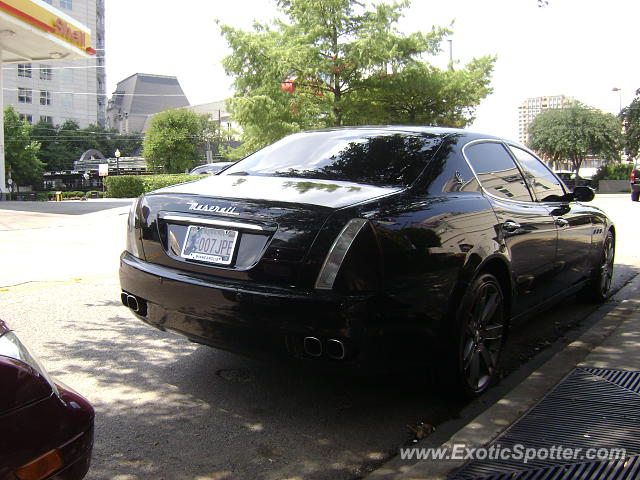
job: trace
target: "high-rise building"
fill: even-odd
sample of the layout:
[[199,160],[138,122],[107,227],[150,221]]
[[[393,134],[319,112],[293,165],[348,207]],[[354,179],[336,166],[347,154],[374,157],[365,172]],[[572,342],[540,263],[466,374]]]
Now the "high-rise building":
[[524,144],[526,144],[528,139],[528,130],[529,126],[535,117],[544,110],[555,108],[563,108],[574,98],[563,95],[557,95],[555,96],[549,96],[529,98],[526,100],[518,107],[519,111],[519,141]]
[[77,122],[81,128],[91,125],[106,125],[106,98],[105,45],[104,0],[42,0],[58,8],[67,15],[87,26],[91,29],[92,46],[98,53],[90,59],[51,62],[28,61],[3,67],[4,90],[3,95],[5,105],[12,105],[22,118],[34,124],[43,121],[58,125],[69,119]]

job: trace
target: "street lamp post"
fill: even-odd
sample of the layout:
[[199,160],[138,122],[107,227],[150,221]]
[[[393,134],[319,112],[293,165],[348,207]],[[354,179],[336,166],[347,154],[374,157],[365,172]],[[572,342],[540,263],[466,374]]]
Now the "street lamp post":
[[614,92],[618,92],[619,100],[619,112],[623,111],[622,110],[621,104],[622,100],[621,99],[621,95],[622,89],[617,87],[613,87],[612,90]]
[[119,175],[119,159],[121,155],[121,153],[118,148],[117,148],[114,154],[116,158],[116,175]]

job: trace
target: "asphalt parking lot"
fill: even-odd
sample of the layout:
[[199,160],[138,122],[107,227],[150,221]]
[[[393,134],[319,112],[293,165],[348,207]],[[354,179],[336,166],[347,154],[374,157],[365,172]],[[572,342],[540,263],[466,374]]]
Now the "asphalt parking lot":
[[[412,441],[413,434],[408,426],[435,425],[457,416],[462,406],[425,383],[422,373],[410,370],[395,376],[360,378],[311,371],[287,364],[265,363],[189,343],[184,338],[154,330],[133,317],[119,302],[118,257],[124,245],[127,202],[89,201],[53,203],[9,202],[0,205],[0,315],[37,354],[55,376],[89,398],[97,410],[95,451],[88,479],[350,479],[357,478],[397,453],[399,447]],[[571,336],[594,308],[570,300],[513,333],[507,356],[507,371],[517,371],[522,363]],[[618,242],[615,289],[630,281],[640,267],[635,238],[640,232],[634,221],[639,204],[630,202],[627,195],[599,196],[595,202],[612,216],[618,228]],[[478,403],[478,408],[491,401],[490,396]]]

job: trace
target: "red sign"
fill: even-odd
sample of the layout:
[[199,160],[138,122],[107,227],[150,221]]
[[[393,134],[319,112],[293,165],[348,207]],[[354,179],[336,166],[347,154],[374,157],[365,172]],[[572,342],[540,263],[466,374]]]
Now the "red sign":
[[55,33],[61,36],[71,43],[72,43],[84,49],[86,45],[86,33],[80,30],[76,30],[67,22],[61,18],[57,18],[55,22]]

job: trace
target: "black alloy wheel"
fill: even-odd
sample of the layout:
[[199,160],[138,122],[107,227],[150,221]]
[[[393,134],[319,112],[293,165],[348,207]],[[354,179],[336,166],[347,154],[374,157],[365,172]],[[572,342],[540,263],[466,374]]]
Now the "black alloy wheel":
[[597,272],[587,284],[581,293],[582,299],[589,303],[601,303],[607,300],[610,292],[613,276],[615,252],[615,240],[613,232],[610,229],[604,239]]
[[491,385],[496,376],[498,369],[498,363],[504,342],[505,326],[505,307],[502,289],[496,278],[492,274],[485,273],[479,275],[466,293],[458,313],[460,338],[458,353],[458,383],[465,395],[472,397],[481,394]]
[[600,294],[603,299],[606,299],[610,290],[613,276],[615,249],[615,244],[612,232],[609,231],[605,239],[603,247],[602,264],[600,268]]
[[632,190],[631,195],[631,200],[635,202],[638,202],[640,199],[640,190]]

